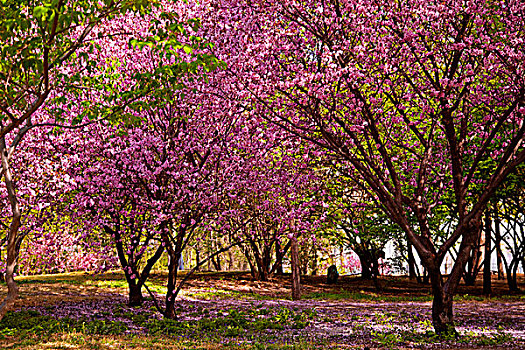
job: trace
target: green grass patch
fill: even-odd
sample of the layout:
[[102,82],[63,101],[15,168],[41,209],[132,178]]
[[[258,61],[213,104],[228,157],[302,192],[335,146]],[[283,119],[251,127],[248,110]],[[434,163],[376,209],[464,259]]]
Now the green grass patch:
[[353,300],[379,302],[391,302],[414,301],[426,302],[432,300],[432,295],[408,296],[397,296],[383,295],[361,291],[359,292],[341,290],[337,292],[315,292],[303,295],[303,299],[326,300]]
[[8,312],[4,318],[0,321],[0,338],[8,336],[23,336],[28,334],[41,335],[50,335],[55,333],[74,332],[78,332],[84,334],[113,335],[119,335],[129,329],[123,322],[118,321],[92,320],[64,318],[57,319],[51,316],[43,315],[36,311],[28,310],[26,311],[12,312]]
[[228,299],[229,300],[233,299],[236,300],[274,300],[275,297],[253,293],[249,293],[237,291],[227,290],[209,290],[211,291],[188,292],[184,292],[184,295],[190,297],[197,299],[204,300],[216,300],[214,299],[224,300]]

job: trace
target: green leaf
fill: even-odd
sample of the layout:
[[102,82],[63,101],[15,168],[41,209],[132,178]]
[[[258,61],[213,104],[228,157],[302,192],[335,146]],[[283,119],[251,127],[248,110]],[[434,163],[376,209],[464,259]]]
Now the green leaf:
[[40,18],[46,14],[48,9],[46,7],[42,6],[35,6],[33,10],[33,16],[37,18]]

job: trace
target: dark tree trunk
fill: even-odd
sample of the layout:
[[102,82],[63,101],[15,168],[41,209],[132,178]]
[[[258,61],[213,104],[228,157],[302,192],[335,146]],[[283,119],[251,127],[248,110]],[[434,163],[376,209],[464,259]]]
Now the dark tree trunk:
[[142,286],[143,285],[135,283],[131,283],[133,284],[128,284],[129,291],[128,296],[129,297],[128,301],[128,305],[131,306],[141,306],[143,303]]
[[173,243],[166,231],[166,230],[170,229],[166,226],[161,228],[162,238],[165,243],[167,252],[169,256],[168,267],[168,274],[167,289],[165,301],[165,306],[164,317],[171,319],[176,319],[177,316],[175,308],[176,292],[176,287],[179,261],[182,253],[183,244],[183,240],[186,235],[186,226],[182,225],[174,238],[174,242]]
[[311,269],[311,275],[314,276],[318,274],[318,255],[316,247],[314,245],[313,249],[312,256],[311,264],[312,262]]
[[175,301],[176,297],[175,294],[177,275],[178,265],[178,261],[177,254],[174,253],[173,255],[170,254],[168,266],[168,275],[167,290],[165,302],[165,312],[164,316],[169,319],[176,319],[177,315],[175,309]]
[[199,249],[195,248],[196,259],[196,263],[197,269],[196,271],[200,271],[200,254]]
[[470,286],[474,285],[481,268],[481,243],[482,242],[478,241],[473,248],[470,255],[467,263],[467,267],[464,273],[463,278],[466,286]]
[[519,265],[519,261],[513,259],[510,264],[506,267],[506,277],[509,290],[509,291],[514,292],[519,292],[520,290],[517,283],[517,269]]
[[425,268],[423,268],[423,274],[421,279],[421,283],[425,285],[428,285],[430,282],[430,275],[427,269]]
[[300,300],[301,296],[300,272],[299,263],[299,251],[298,246],[297,239],[295,236],[290,239],[292,240],[291,245],[291,250],[292,284],[292,300]]
[[250,271],[250,273],[253,279],[256,279],[256,275],[257,275],[255,264],[253,263],[251,253],[250,255],[249,249],[242,246],[241,245],[241,250],[243,254],[245,257],[245,263],[247,263],[249,267]]
[[[143,297],[141,291],[142,287],[149,276],[152,268],[160,258],[164,250],[163,246],[160,243],[153,256],[148,259],[141,273],[138,272],[137,263],[132,257],[128,260],[125,253],[119,228],[114,229],[106,225],[104,227],[105,232],[111,235],[113,239],[121,267],[123,268],[128,286],[129,294],[128,305],[133,306],[138,306],[143,304]],[[134,278],[131,277],[135,274]]]
[[228,271],[233,271],[234,269],[234,260],[232,250],[228,251]]
[[[441,287],[434,286],[434,281],[433,284],[433,288],[432,319],[435,332],[440,335],[447,335],[456,333],[454,325],[453,310],[453,294],[445,292]],[[432,279],[432,274],[430,274]]]
[[491,243],[492,221],[490,215],[490,211],[486,209],[485,226],[485,238],[484,255],[483,278],[483,294],[488,295],[492,294],[491,277]]
[[211,260],[216,271],[222,271],[221,260],[219,256],[215,256],[217,257],[211,259]]
[[436,333],[442,336],[447,335],[458,335],[454,325],[453,310],[453,297],[458,287],[464,272],[465,267],[474,248],[479,243],[481,230],[481,218],[477,217],[469,222],[464,228],[463,237],[454,266],[445,283],[443,283],[443,277],[440,271],[440,261],[437,265],[435,260],[427,257],[426,261],[428,274],[431,281],[433,295],[432,316],[433,325]]
[[266,259],[264,258],[257,252],[255,255],[256,270],[255,279],[259,280],[260,281],[267,281],[269,280],[270,270],[269,272],[269,267],[266,262]]
[[283,249],[279,241],[276,241],[276,258],[275,262],[272,267],[271,273],[275,273],[281,275],[285,274],[284,273],[283,268],[283,260],[286,254],[290,248],[291,243],[290,239],[286,244]]
[[372,278],[372,272],[371,265],[368,258],[366,254],[360,251],[354,249],[360,261],[361,269],[361,278],[367,280],[373,279]]
[[283,257],[280,253],[278,256],[277,254],[277,258],[274,267],[275,265],[275,273],[278,275],[282,275],[284,274],[283,265]]

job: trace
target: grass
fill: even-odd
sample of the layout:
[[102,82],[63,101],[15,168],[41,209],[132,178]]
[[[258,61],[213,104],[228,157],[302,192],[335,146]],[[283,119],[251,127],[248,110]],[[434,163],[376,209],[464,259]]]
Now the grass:
[[359,292],[342,290],[338,292],[315,292],[304,295],[304,299],[325,300],[354,300],[359,301],[382,302],[399,302],[414,301],[427,302],[432,300],[432,295],[412,296],[397,296],[381,295],[376,293],[363,291]]
[[[463,332],[459,338],[444,339],[433,332],[427,316],[408,310],[400,312],[395,309],[387,312],[374,306],[380,303],[429,302],[433,298],[424,287],[413,293],[405,290],[397,295],[393,294],[394,287],[401,289],[394,279],[390,279],[390,293],[376,294],[369,285],[357,290],[358,280],[350,279],[344,284],[328,288],[323,284],[306,284],[305,300],[348,301],[358,303],[343,313],[320,313],[305,301],[302,308],[291,307],[287,293],[279,292],[284,283],[280,281],[262,283],[249,281],[239,274],[232,277],[219,274],[199,274],[181,294],[200,301],[193,304],[189,302],[177,313],[185,315],[181,321],[158,319],[156,311],[150,307],[128,308],[122,299],[113,303],[111,309],[101,306],[86,317],[75,319],[64,317],[56,318],[46,312],[55,312],[56,305],[70,302],[81,305],[85,301],[95,300],[90,307],[117,294],[127,295],[127,285],[123,274],[117,272],[100,275],[78,273],[22,277],[17,278],[21,289],[21,298],[16,302],[20,311],[9,313],[0,323],[0,348],[6,349],[241,349],[339,349],[342,344],[362,349],[365,345],[387,349],[395,349],[406,346],[423,348],[487,346],[503,348],[516,341],[499,326],[502,322],[485,323],[492,328],[484,333],[478,329]],[[454,299],[460,302],[489,302],[500,300],[520,302],[524,295],[500,295],[490,298],[473,294],[469,291],[458,295]],[[345,326],[351,330],[343,341],[338,335],[315,338],[309,333],[313,326],[321,324],[327,331]],[[149,289],[161,294],[165,292],[164,275],[154,274],[148,282]],[[243,308],[222,307],[217,305],[236,305],[237,299]],[[41,312],[28,310],[27,306],[40,307]],[[368,303],[373,312],[367,314]]]
[[[220,317],[204,317],[196,321],[154,320],[148,312],[137,315],[132,314],[115,316],[126,316],[134,322],[147,327],[147,336],[126,334],[128,328],[123,322],[117,321],[57,319],[51,316],[44,316],[34,311],[9,312],[0,323],[0,347],[7,349],[28,349],[41,348],[66,349],[71,347],[85,349],[186,349],[190,348],[203,349],[223,348],[226,344],[230,349],[314,349],[313,345],[303,340],[293,344],[284,344],[270,338],[261,339],[254,335],[265,330],[282,330],[287,324],[292,323],[294,329],[304,328],[316,313],[298,313],[282,307],[272,318],[257,318],[261,314],[268,314],[266,309],[255,309],[248,313],[232,309],[228,310],[227,315]],[[247,343],[245,337],[251,330],[253,342]],[[276,343],[268,345],[269,341]]]
[[[254,293],[248,293],[230,290],[211,290],[207,291],[190,292],[182,293],[186,296],[202,300],[214,300],[218,299],[223,300],[227,299],[244,300],[274,300],[275,298],[271,296]],[[286,299],[292,299],[287,297]]]

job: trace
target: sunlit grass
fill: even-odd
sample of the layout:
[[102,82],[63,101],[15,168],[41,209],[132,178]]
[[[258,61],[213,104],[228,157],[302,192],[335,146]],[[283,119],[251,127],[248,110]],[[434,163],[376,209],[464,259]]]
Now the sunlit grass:
[[[123,272],[115,271],[103,274],[71,273],[17,277],[21,291],[16,313],[8,315],[0,324],[0,348],[13,349],[288,349],[340,349],[341,344],[332,338],[312,337],[311,328],[318,325],[327,330],[344,325],[348,331],[344,343],[350,348],[363,348],[362,337],[367,337],[372,348],[398,348],[408,344],[437,344],[444,341],[435,335],[426,311],[415,313],[410,309],[366,313],[367,307],[374,308],[382,303],[431,302],[432,297],[426,288],[414,289],[414,293],[404,285],[391,281],[389,293],[377,293],[368,285],[355,282],[328,288],[323,284],[307,284],[301,308],[289,302],[289,294],[281,281],[257,282],[241,275],[225,276],[220,274],[200,273],[181,291],[176,313],[182,317],[179,321],[163,320],[150,301],[146,307],[131,308],[126,305],[127,285]],[[483,326],[459,325],[461,333],[460,339],[448,340],[448,347],[458,344],[472,344],[476,346],[496,346],[517,341],[506,331],[513,327],[497,319],[490,323],[484,320]],[[520,301],[523,296],[519,294],[488,297],[465,293],[456,295],[455,301],[466,304],[478,302],[489,303],[498,299]],[[155,272],[147,282],[148,287],[161,303],[166,292],[165,273]],[[345,312],[327,312],[321,310],[332,301],[332,305],[342,305]],[[57,315],[57,305],[74,306],[74,313]],[[87,309],[89,314],[73,321],[68,318],[83,314]],[[321,306],[320,312],[308,303]],[[150,300],[147,291],[143,289],[145,299]],[[396,288],[404,293],[395,294]],[[345,301],[352,305],[344,308]],[[0,289],[6,291],[4,284]]]
[[304,295],[304,299],[325,300],[352,300],[359,301],[382,302],[395,302],[412,301],[427,302],[432,300],[432,295],[408,296],[397,296],[383,295],[375,293],[362,291],[360,292],[342,290],[338,292],[315,292]]

